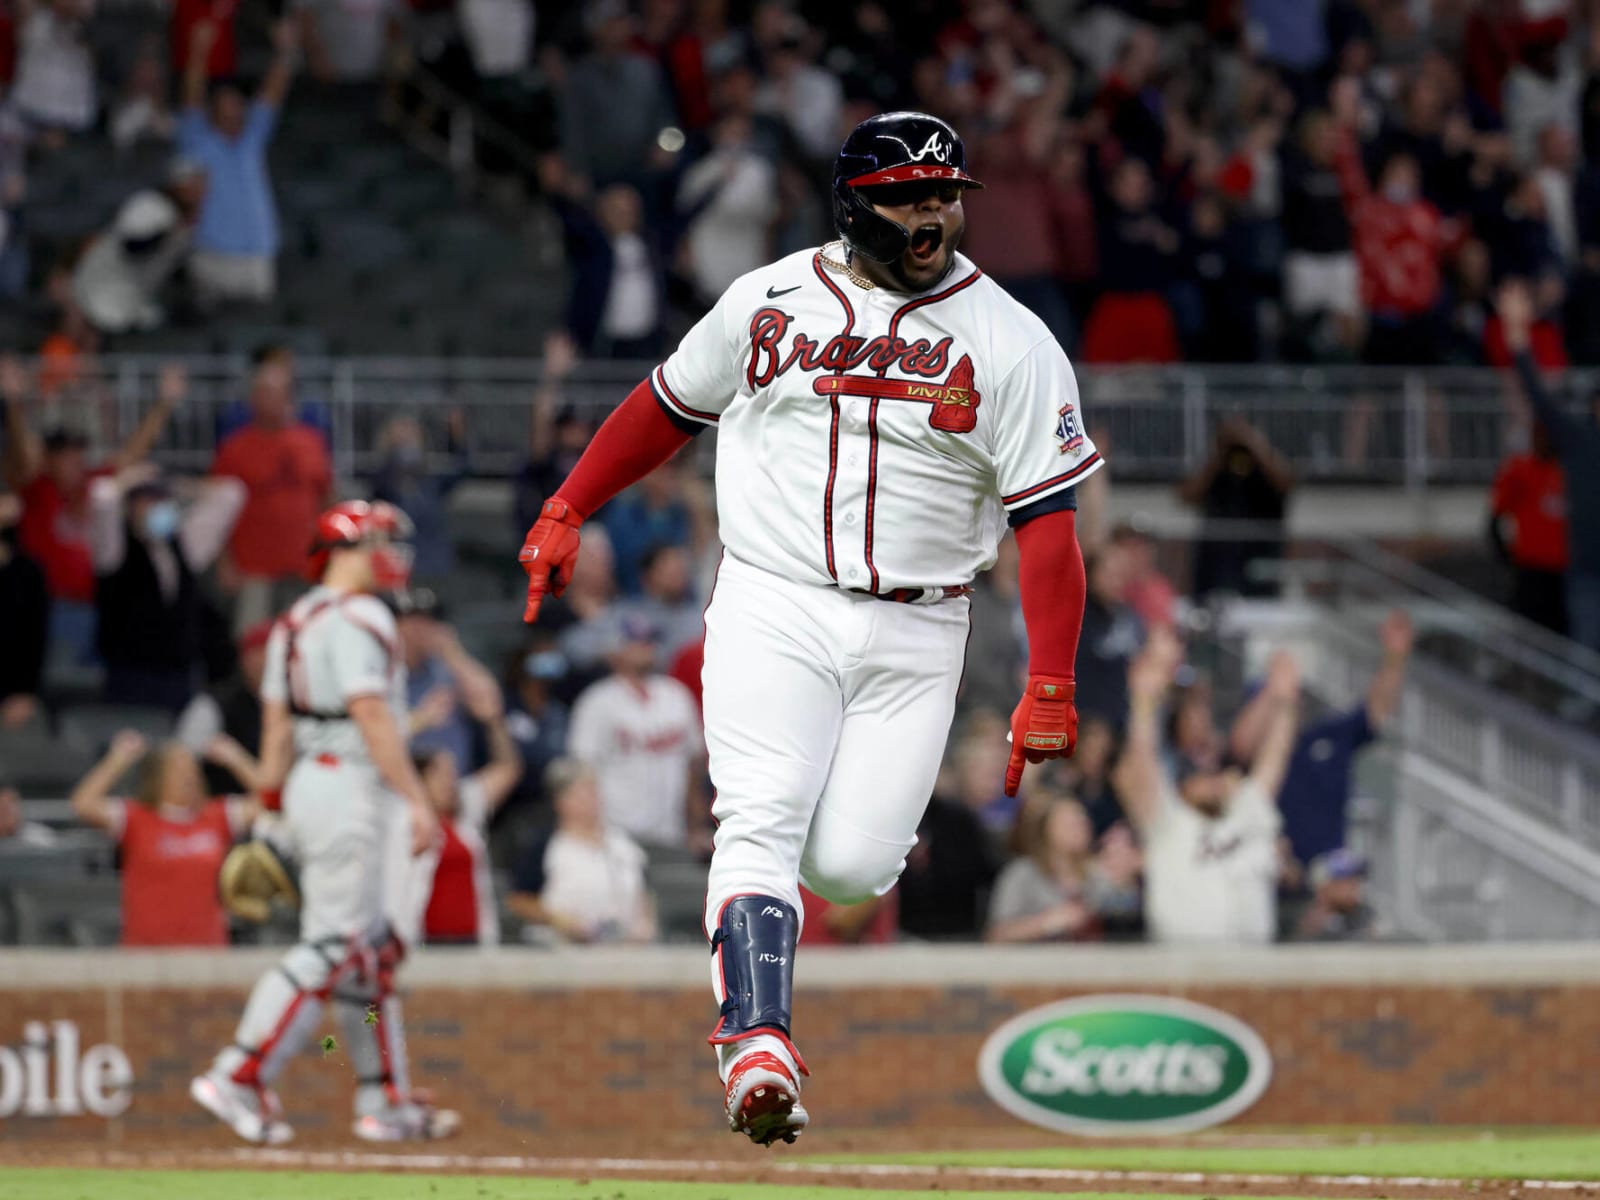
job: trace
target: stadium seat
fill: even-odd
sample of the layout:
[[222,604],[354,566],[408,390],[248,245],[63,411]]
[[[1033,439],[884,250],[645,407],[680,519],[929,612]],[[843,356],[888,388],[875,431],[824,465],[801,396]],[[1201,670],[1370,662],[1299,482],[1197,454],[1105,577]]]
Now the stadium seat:
[[0,733],[0,765],[3,765],[5,778],[25,796],[41,795],[56,796],[67,794],[94,763],[93,754],[66,740],[54,737],[47,730],[39,733]]
[[63,714],[61,721],[61,738],[79,751],[97,755],[102,753],[115,733],[123,729],[130,729],[140,733],[151,742],[162,741],[171,736],[174,722],[171,714],[164,709],[119,705],[97,704],[76,707]]
[[646,885],[655,897],[662,941],[700,943],[704,941],[703,919],[708,872],[708,867],[690,854],[652,848],[646,867]]
[[115,876],[87,876],[71,880],[42,880],[20,884],[10,890],[17,940],[26,945],[60,945],[82,947],[114,946],[119,942],[121,929],[120,880]]

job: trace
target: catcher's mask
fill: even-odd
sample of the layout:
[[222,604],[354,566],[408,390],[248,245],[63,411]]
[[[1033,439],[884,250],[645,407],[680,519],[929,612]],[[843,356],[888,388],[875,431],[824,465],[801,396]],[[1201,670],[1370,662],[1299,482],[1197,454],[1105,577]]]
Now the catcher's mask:
[[335,506],[319,516],[307,566],[308,577],[319,581],[326,570],[333,549],[363,547],[371,549],[375,591],[402,590],[409,582],[414,553],[409,541],[415,534],[412,522],[400,508],[386,502],[348,501]]

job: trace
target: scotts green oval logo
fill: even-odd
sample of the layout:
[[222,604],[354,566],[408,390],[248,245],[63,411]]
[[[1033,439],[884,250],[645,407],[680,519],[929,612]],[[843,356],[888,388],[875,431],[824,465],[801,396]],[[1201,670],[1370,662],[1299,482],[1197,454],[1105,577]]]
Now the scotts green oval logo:
[[1033,1124],[1070,1133],[1107,1136],[1187,1132],[1218,1124],[1245,1110],[1258,1099],[1270,1080],[1271,1060],[1265,1044],[1252,1029],[1225,1013],[1186,1001],[1162,997],[1107,995],[1065,1001],[1026,1012],[1003,1025],[986,1041],[979,1059],[980,1076],[986,1091],[1002,1108]]

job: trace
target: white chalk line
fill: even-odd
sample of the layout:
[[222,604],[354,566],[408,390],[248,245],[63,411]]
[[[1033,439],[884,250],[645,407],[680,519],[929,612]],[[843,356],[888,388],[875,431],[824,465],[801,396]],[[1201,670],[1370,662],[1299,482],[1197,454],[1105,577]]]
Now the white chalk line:
[[[351,1151],[300,1151],[280,1149],[239,1149],[231,1153],[233,1161],[270,1166],[419,1171],[455,1170],[581,1176],[598,1172],[629,1174],[745,1174],[767,1172],[797,1175],[869,1176],[914,1179],[954,1175],[1023,1182],[1128,1183],[1161,1185],[1282,1186],[1375,1187],[1441,1189],[1479,1181],[1465,1178],[1366,1175],[1225,1173],[1103,1169],[783,1161],[747,1165],[734,1160],[599,1158],[408,1153],[388,1154]],[[1595,1186],[1595,1181],[1484,1179],[1515,1188],[1559,1192]]]

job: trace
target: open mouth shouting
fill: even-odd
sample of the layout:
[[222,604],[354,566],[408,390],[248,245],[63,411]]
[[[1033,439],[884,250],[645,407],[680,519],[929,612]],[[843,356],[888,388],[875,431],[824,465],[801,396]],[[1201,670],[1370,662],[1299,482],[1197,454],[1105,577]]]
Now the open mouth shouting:
[[912,228],[907,254],[914,265],[920,267],[930,267],[937,261],[944,238],[943,226],[937,222],[926,222]]

